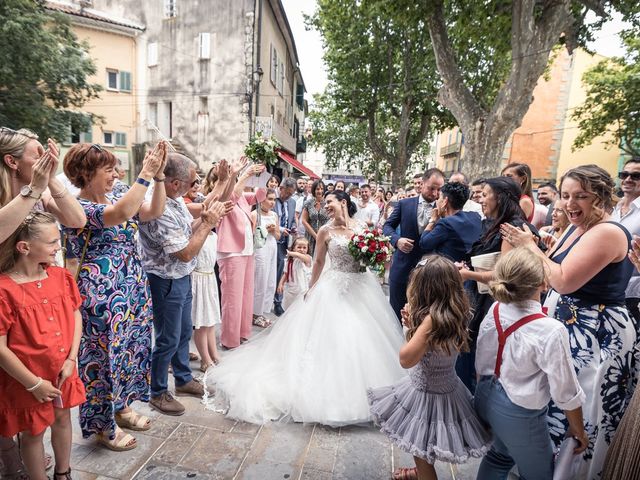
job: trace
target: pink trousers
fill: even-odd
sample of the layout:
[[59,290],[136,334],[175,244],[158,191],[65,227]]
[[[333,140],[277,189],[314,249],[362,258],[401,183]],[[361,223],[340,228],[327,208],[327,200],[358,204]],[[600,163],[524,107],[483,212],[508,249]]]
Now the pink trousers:
[[241,256],[218,259],[221,281],[221,344],[228,348],[234,348],[240,345],[240,338],[247,338],[251,335],[254,291],[254,256]]

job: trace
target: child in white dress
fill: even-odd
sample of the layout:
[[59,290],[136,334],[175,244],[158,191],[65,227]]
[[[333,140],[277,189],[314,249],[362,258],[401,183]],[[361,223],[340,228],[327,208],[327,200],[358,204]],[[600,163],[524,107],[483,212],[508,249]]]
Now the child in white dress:
[[254,285],[253,324],[266,329],[271,323],[263,314],[270,312],[273,306],[273,299],[276,291],[277,275],[277,242],[280,237],[278,215],[273,209],[275,205],[276,193],[274,189],[268,189],[266,199],[259,204],[257,209],[251,213],[253,225],[264,227],[268,233],[265,244],[261,248],[256,248],[254,254],[255,260]]
[[221,324],[221,316],[217,282],[214,268],[217,260],[217,234],[212,231],[208,236],[196,259],[196,266],[191,276],[192,280],[192,321],[194,329],[193,339],[201,359],[201,371],[206,372],[207,368],[219,362],[219,357],[216,342],[215,325]]
[[303,237],[298,237],[294,241],[288,253],[284,272],[279,282],[277,290],[279,294],[283,294],[283,306],[285,310],[300,296],[308,290],[311,273],[312,257],[308,254],[309,244],[307,239]]

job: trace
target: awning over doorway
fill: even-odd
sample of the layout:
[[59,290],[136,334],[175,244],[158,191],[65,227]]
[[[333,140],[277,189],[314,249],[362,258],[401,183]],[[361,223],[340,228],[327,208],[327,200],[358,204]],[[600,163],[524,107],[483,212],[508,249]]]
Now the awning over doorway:
[[295,158],[295,157],[288,153],[281,150],[277,152],[279,157],[300,172],[314,180],[320,178],[320,176],[316,174],[310,169],[305,166]]

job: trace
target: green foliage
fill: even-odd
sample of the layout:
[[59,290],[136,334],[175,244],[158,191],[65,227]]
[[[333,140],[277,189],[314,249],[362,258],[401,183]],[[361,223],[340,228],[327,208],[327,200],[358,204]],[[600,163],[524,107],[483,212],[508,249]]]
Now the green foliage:
[[313,105],[309,112],[309,118],[313,128],[313,134],[310,140],[310,144],[318,146],[323,149],[326,159],[326,165],[330,168],[338,168],[342,163],[348,168],[355,167],[360,168],[373,156],[367,145],[367,127],[366,122],[349,118],[344,110],[338,109],[335,103],[335,97],[331,95],[329,90],[322,94],[315,95]]
[[610,146],[615,146],[632,155],[640,157],[640,37],[629,32],[623,37],[628,52],[624,57],[605,59],[584,73],[582,79],[587,94],[585,102],[573,112],[572,119],[577,121],[580,131],[573,145],[574,150],[591,144],[595,138],[610,133],[605,143]]
[[394,2],[382,0],[319,0],[316,14],[307,23],[323,35],[325,51],[324,59],[328,69],[329,85],[325,93],[317,98],[310,114],[314,132],[313,143],[321,147],[334,165],[342,161],[348,165],[358,165],[366,172],[378,172],[384,176],[390,171],[394,172],[394,183],[401,183],[411,160],[423,147],[424,141],[431,130],[450,124],[451,118],[438,103],[436,98],[439,84],[428,32],[423,20],[411,15],[409,10],[395,8]]
[[64,15],[46,12],[41,1],[31,0],[1,0],[0,5],[0,101],[0,124],[14,128],[28,128],[36,132],[43,138],[51,137],[61,141],[67,138],[70,125],[81,130],[87,130],[93,118],[77,111],[87,100],[97,97],[102,86],[87,82],[87,77],[97,72],[88,54],[89,46],[78,41]]

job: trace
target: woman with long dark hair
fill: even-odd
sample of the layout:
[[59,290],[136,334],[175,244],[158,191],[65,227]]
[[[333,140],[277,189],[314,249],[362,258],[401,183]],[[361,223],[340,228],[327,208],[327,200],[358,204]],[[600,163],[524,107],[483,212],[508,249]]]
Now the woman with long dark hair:
[[[473,257],[497,252],[503,254],[512,249],[511,245],[503,239],[500,229],[501,225],[508,224],[518,227],[528,223],[520,205],[521,189],[510,177],[494,177],[486,180],[483,188],[482,197],[480,201],[485,218],[480,239],[473,244],[469,252],[469,257]],[[470,353],[462,355],[458,367],[458,373],[469,389],[473,391],[475,382],[475,373],[473,365],[473,359],[479,326],[495,299],[488,293],[479,293],[478,284],[488,285],[494,278],[494,273],[492,269],[482,271],[472,270],[465,267],[460,270],[464,281],[470,280],[467,284],[472,303],[474,313],[469,326],[470,330]],[[536,228],[529,224],[531,230],[538,234]]]

